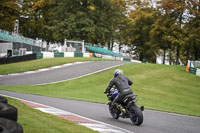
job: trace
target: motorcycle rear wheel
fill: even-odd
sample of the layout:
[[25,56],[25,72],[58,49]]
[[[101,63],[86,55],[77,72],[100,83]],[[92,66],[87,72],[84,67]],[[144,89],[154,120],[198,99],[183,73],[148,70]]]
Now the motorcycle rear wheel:
[[131,108],[131,112],[130,110],[131,115],[130,116],[130,120],[131,120],[133,124],[138,126],[142,124],[143,122],[143,114],[141,110],[138,106],[134,106],[132,107]]
[[119,114],[117,113],[116,108],[111,105],[109,105],[109,111],[112,117],[112,118],[117,119],[119,118]]

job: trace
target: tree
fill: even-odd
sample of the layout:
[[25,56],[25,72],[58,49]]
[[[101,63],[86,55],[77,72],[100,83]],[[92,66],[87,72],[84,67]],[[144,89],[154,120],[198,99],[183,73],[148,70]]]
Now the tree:
[[153,25],[153,27],[150,33],[151,40],[153,44],[156,44],[156,52],[158,56],[161,49],[163,50],[163,64],[165,64],[166,56],[167,49],[168,51],[170,47],[170,28],[173,23],[172,21],[171,23],[171,20],[168,15],[164,15],[163,17],[160,13],[160,16],[155,22]]
[[[44,31],[49,31],[54,41],[63,42],[65,38],[73,40],[84,40],[87,42],[95,43],[96,44],[101,43],[103,46],[107,43],[115,40],[117,34],[116,30],[118,29],[118,24],[122,15],[121,10],[120,4],[122,0],[115,1],[111,0],[103,0],[99,1],[93,0],[73,0],[75,1],[67,0],[56,0],[52,8],[45,7],[47,6],[42,7],[37,4],[40,10],[41,7],[44,22],[44,26],[46,30]],[[44,5],[46,4],[41,4]],[[49,11],[47,12],[44,11]]]
[[57,1],[56,5],[52,10],[52,15],[48,24],[48,28],[53,30],[53,36],[54,40],[59,42],[63,42],[66,37],[66,39],[83,40],[88,41],[93,40],[90,38],[94,37],[94,32],[95,30],[94,23],[90,18],[90,11],[94,9],[91,6],[89,1],[85,0],[80,1],[80,0],[71,1],[69,0],[59,0],[61,1]]
[[187,4],[189,15],[190,13],[190,18],[186,26],[187,34],[187,44],[185,45],[185,49],[187,52],[187,58],[185,59],[190,60],[188,59],[199,60],[200,58],[200,35],[199,37],[200,33],[200,1],[198,0],[188,0]]
[[40,23],[40,33],[39,37],[48,42],[46,43],[49,44],[49,42],[53,42],[55,41],[52,36],[53,30],[50,28],[48,28],[49,22],[51,21],[51,17],[53,13],[53,10],[52,10],[56,4],[57,0],[38,0],[33,4],[32,8],[34,12],[39,12],[37,13],[41,16],[38,16]]
[[[49,35],[50,32],[45,29],[45,26],[47,22],[48,16],[52,12],[49,12],[53,5],[54,3],[55,5],[54,1],[50,0],[35,0],[31,1],[27,0],[23,0],[21,3],[21,7],[22,7],[21,11],[20,22],[20,33],[27,37],[34,38],[34,39],[39,38],[41,39],[42,38],[48,41],[48,38],[45,36]],[[50,36],[49,38],[51,38]]]
[[154,45],[151,44],[150,39],[150,32],[152,28],[154,22],[156,18],[156,11],[151,7],[153,6],[148,5],[148,3],[147,1],[143,1],[138,0],[134,1],[134,8],[129,14],[129,26],[126,33],[128,37],[129,41],[129,45],[133,50],[134,48],[136,52],[139,56],[139,60],[142,61],[156,62],[155,61],[155,56]]
[[[172,21],[175,21],[176,26],[175,24],[174,26],[176,27],[172,33],[172,38],[173,44],[177,45],[176,46],[176,64],[179,64],[180,53],[183,43],[183,37],[182,30],[181,32],[183,26],[184,26],[188,19],[187,8],[186,0],[162,0],[159,8],[161,8],[161,12],[164,14],[167,13],[169,14]],[[176,32],[177,31],[179,32]]]
[[0,29],[3,29],[11,32],[12,31],[14,30],[15,22],[19,17],[19,9],[20,11],[19,4],[18,6],[20,0],[1,0],[0,3]]

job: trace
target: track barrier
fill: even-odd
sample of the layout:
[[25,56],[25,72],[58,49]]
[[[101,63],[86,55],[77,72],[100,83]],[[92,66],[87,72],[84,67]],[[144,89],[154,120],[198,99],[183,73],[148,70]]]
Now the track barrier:
[[18,109],[14,106],[11,105],[7,103],[7,98],[0,96],[0,133],[23,133],[23,127],[21,125],[17,123],[18,115]]
[[26,51],[27,55],[20,56],[16,56],[16,55],[20,55],[18,53],[14,53],[13,51],[13,55],[15,56],[8,57],[6,57],[0,58],[0,64],[7,64],[12,63],[25,61],[37,59],[53,58],[62,57],[79,57],[96,58],[109,59],[113,60],[128,61],[133,61],[129,58],[117,57],[118,56],[105,55],[94,53],[90,53],[74,52],[52,52],[36,51]]
[[198,76],[200,76],[200,69],[196,67],[199,67],[200,65],[200,61],[192,61],[188,60],[188,63],[185,70],[187,72],[194,74]]
[[36,58],[36,54],[29,54],[27,55],[20,56],[16,56],[6,57],[0,58],[0,64],[7,64],[11,63],[20,62],[31,60],[35,60]]

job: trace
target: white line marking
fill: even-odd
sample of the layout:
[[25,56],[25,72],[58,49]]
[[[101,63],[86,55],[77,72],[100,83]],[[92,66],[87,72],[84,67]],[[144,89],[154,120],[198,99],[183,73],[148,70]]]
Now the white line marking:
[[74,64],[82,64],[84,62],[74,62]]
[[85,126],[92,129],[102,132],[115,133],[124,133],[124,131],[121,131],[117,129],[110,129],[108,126],[99,124],[94,124],[82,123],[79,125]]
[[63,66],[52,66],[54,67],[50,67],[53,69],[61,68]]
[[[19,73],[13,73],[15,74],[10,74],[7,76],[12,76],[21,75]],[[22,74],[23,74],[23,73],[22,72]]]
[[39,71],[46,71],[50,69],[47,68],[42,68],[44,69],[39,69]]
[[26,71],[28,72],[23,72],[27,74],[36,73],[34,71]]
[[44,71],[52,70],[55,69],[69,66],[77,64],[87,63],[91,61],[86,61],[84,62],[79,62],[69,63],[57,66],[53,66],[48,68],[44,68],[36,70],[30,71],[19,73],[14,73],[6,75],[0,75],[0,77],[10,76],[14,76],[26,74],[36,73]]
[[97,73],[110,69],[116,67],[123,65],[124,64],[119,64],[121,65],[117,65],[110,67],[106,68],[93,72],[80,76],[69,79],[65,80],[61,80],[59,81],[46,83],[38,84],[30,85],[33,86],[38,85],[42,85],[53,84],[62,82],[72,80],[81,78],[87,76]]
[[[35,108],[43,112],[55,115],[72,115],[72,113],[64,111],[59,109],[53,108]],[[45,106],[46,106],[46,105],[45,104]]]
[[69,64],[64,64],[64,66],[70,66],[74,64],[72,63],[67,63]]

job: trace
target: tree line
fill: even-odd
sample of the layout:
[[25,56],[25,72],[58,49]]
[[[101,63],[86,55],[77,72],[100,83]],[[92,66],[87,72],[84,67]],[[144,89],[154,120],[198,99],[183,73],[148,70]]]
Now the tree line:
[[101,44],[101,46],[107,45],[111,51],[115,41],[120,45],[119,50],[125,45],[129,46],[130,50],[127,52],[134,54],[141,61],[156,62],[156,56],[161,55],[163,56],[163,65],[168,56],[170,64],[179,64],[179,60],[186,64],[188,60],[200,60],[200,0],[31,0],[33,1],[25,0],[0,0],[0,29],[11,31],[14,30],[15,21],[19,19],[19,33],[26,37],[43,39],[48,42],[58,42],[63,43],[65,39],[76,40],[84,40],[93,44]]

